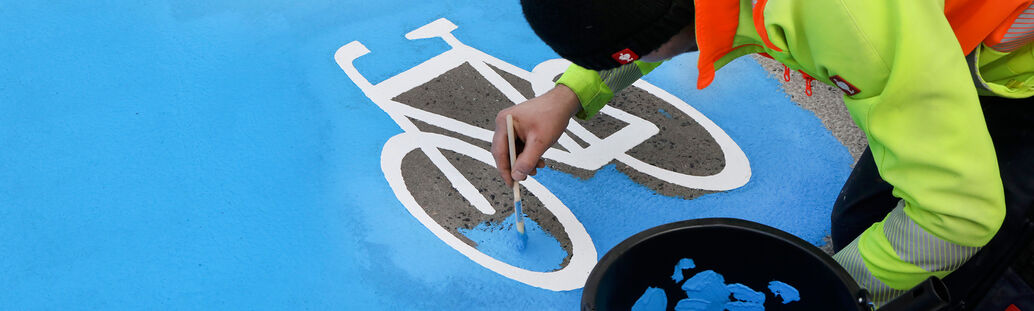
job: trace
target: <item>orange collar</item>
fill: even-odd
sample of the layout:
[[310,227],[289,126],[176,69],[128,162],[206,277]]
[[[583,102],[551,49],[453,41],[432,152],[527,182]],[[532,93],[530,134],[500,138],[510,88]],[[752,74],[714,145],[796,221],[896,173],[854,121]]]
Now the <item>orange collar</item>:
[[699,69],[697,89],[703,89],[713,82],[715,72],[714,63],[734,49],[733,44],[738,26],[740,5],[740,0],[694,0],[695,6],[695,23],[696,39],[699,51],[698,68]]
[[[773,51],[781,52],[782,50],[770,42],[764,23],[764,9],[768,0],[695,0],[696,24],[696,37],[699,51],[698,68],[698,89],[703,89],[713,82],[716,69],[715,64],[729,53],[746,45],[764,46]],[[742,25],[756,31],[758,42],[734,46],[738,33],[740,18],[740,11],[745,8],[751,10],[752,24]]]

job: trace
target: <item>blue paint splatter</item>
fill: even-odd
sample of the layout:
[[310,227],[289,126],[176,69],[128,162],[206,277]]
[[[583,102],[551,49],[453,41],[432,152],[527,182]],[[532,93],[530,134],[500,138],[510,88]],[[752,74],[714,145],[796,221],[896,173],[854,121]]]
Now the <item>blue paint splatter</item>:
[[659,109],[658,112],[665,116],[665,117],[669,119],[673,118],[671,114],[667,112],[663,109]]
[[793,301],[800,301],[800,296],[798,290],[794,287],[788,284],[778,281],[770,281],[768,288],[773,294],[777,296],[782,297],[782,303],[786,304]]
[[684,279],[684,275],[683,270],[686,269],[690,269],[695,268],[695,264],[692,259],[683,258],[676,264],[675,269],[671,278],[677,283],[682,281]]
[[568,254],[554,237],[542,229],[537,222],[525,216],[525,227],[528,240],[523,250],[518,248],[519,239],[514,223],[514,218],[511,214],[503,223],[482,223],[472,229],[457,229],[460,233],[477,243],[477,249],[486,254],[514,266],[525,269],[544,272],[553,271],[561,268],[561,264]]
[[735,299],[745,302],[748,302],[762,304],[765,302],[765,294],[754,290],[747,286],[742,284],[733,284],[726,286],[730,291]]
[[667,298],[663,289],[653,287],[649,287],[639,299],[634,304],[631,309],[633,311],[664,311],[667,307]]

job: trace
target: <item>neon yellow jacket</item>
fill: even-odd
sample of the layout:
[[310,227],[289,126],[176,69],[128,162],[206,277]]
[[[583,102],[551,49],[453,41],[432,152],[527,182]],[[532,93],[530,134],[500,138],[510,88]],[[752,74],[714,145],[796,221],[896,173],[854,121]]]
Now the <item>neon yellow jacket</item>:
[[[1034,96],[1034,43],[1003,54],[981,43],[969,62],[945,15],[945,0],[852,0],[830,1],[779,0],[700,0],[696,2],[700,74],[699,89],[708,86],[715,71],[739,56],[764,52],[793,69],[804,71],[817,80],[845,90],[844,101],[853,119],[865,133],[882,179],[894,186],[893,194],[902,200],[895,210],[834,256],[864,288],[872,293],[879,306],[931,276],[943,277],[955,270],[994,237],[1005,216],[1004,194],[994,149],[979,105],[977,84],[981,85],[980,94],[1019,98]],[[619,91],[660,64],[637,62],[599,73],[572,65],[558,81],[575,91],[583,107],[576,117],[589,119]]]

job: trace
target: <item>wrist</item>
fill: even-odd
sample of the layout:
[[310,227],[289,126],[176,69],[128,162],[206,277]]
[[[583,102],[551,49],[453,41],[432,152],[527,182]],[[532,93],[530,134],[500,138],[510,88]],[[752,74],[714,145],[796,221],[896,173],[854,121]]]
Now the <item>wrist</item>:
[[563,108],[569,117],[572,117],[582,110],[581,102],[573,90],[564,84],[558,84],[549,92],[556,96],[556,100]]

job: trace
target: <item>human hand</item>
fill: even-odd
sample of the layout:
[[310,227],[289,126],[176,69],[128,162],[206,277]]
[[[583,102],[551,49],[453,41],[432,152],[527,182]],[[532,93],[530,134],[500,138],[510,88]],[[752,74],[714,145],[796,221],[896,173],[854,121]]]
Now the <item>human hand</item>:
[[[572,116],[581,109],[579,100],[573,91],[565,85],[559,84],[544,94],[512,107],[500,111],[495,119],[496,127],[491,150],[498,170],[502,178],[507,185],[512,187],[514,180],[520,181],[537,173],[537,168],[545,167],[545,162],[540,158],[551,145],[555,144],[566,128]],[[516,163],[510,164],[506,122],[506,115],[512,115],[517,153]]]

